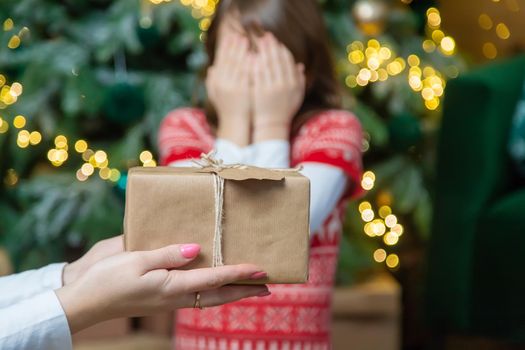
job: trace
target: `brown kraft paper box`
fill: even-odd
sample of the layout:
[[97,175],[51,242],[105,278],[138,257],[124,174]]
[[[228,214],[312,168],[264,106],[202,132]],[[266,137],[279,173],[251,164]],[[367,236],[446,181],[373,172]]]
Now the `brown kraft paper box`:
[[217,197],[214,174],[224,179],[222,214],[221,252],[224,265],[247,263],[255,264],[268,273],[268,278],[258,281],[242,281],[251,284],[276,283],[304,283],[308,280],[310,183],[307,178],[293,170],[274,170],[244,166],[234,168],[180,168],[166,167],[146,168],[138,167],[130,170],[128,176],[124,225],[125,245],[128,251],[156,249],[170,244],[197,243],[201,244],[201,255],[183,269],[213,267],[214,240],[216,224],[216,203]]

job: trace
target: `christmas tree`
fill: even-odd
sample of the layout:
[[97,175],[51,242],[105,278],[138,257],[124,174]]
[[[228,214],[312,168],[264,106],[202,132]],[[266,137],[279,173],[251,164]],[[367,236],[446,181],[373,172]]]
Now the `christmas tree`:
[[[203,43],[218,0],[99,0],[93,1],[5,0],[0,5],[2,30],[0,40],[0,245],[7,247],[17,269],[25,269],[75,256],[98,240],[121,232],[127,169],[133,166],[156,166],[156,133],[161,120],[170,109],[203,101],[203,88],[198,76],[206,60]],[[388,0],[326,0],[320,2],[329,30],[338,74],[346,92],[343,104],[359,117],[366,132],[363,146],[366,171],[360,184],[367,192],[365,198],[351,204],[348,210],[338,278],[341,283],[351,283],[365,272],[385,268],[397,271],[405,266],[410,269],[411,254],[423,246],[428,232],[431,210],[430,193],[435,133],[439,125],[441,103],[447,79],[458,76],[464,65],[457,56],[454,39],[442,30],[440,12],[431,2]]]

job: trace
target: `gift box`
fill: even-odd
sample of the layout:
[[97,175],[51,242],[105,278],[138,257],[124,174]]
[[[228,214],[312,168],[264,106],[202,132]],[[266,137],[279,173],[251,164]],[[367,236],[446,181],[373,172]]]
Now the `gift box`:
[[198,258],[183,268],[188,269],[245,263],[255,264],[268,273],[268,278],[258,281],[245,281],[241,283],[305,283],[308,277],[309,237],[309,210],[310,188],[309,180],[294,169],[274,170],[240,165],[224,166],[219,163],[206,166],[184,168],[164,167],[131,169],[128,174],[124,228],[126,249],[130,251],[156,249],[170,244],[197,243],[201,244],[201,253]]

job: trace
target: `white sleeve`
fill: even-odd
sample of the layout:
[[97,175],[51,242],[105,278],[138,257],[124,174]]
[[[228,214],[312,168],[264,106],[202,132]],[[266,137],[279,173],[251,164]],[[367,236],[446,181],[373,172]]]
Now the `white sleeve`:
[[[321,226],[329,215],[333,210],[344,193],[347,183],[347,177],[342,169],[326,164],[311,162],[300,163],[303,168],[301,172],[304,176],[308,177],[310,181],[310,230],[311,234],[315,233]],[[249,159],[248,164],[262,167],[275,168],[286,168],[290,166],[290,146],[289,142],[282,140],[272,140],[250,145],[247,149]]]
[[300,173],[309,178],[311,195],[310,200],[310,229],[312,234],[316,232],[322,225],[326,219],[334,209],[345,191],[347,183],[347,177],[343,170],[333,166],[321,163],[307,162],[301,164],[303,168]]
[[31,350],[35,349],[44,350],[67,350],[72,349],[72,343],[70,331],[66,316],[56,295],[53,289],[24,300],[5,308],[0,309],[0,349],[7,350]]
[[272,168],[288,168],[290,165],[290,142],[283,140],[269,140],[250,145],[245,148],[245,164],[261,167]]
[[21,300],[29,298],[46,291],[50,291],[62,287],[62,275],[64,267],[67,263],[55,263],[36,270],[31,270],[8,276],[0,277],[0,308],[2,308],[13,304]]

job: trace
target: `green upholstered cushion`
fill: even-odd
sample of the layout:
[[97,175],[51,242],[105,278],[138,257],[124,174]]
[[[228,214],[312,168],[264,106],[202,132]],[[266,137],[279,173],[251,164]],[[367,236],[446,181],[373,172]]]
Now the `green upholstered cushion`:
[[473,295],[474,244],[481,215],[493,201],[505,195],[512,186],[511,164],[507,150],[509,128],[525,75],[525,57],[521,56],[512,60],[488,66],[449,82],[444,103],[444,112],[438,148],[432,234],[429,244],[427,287],[427,315],[433,327],[459,331],[468,331],[472,326],[473,309],[477,308]]
[[472,329],[485,334],[505,335],[512,336],[521,331],[525,333],[525,277],[523,270],[525,255],[525,189],[515,191],[494,202],[482,216],[479,222],[475,240],[475,248],[473,268],[472,291]]

